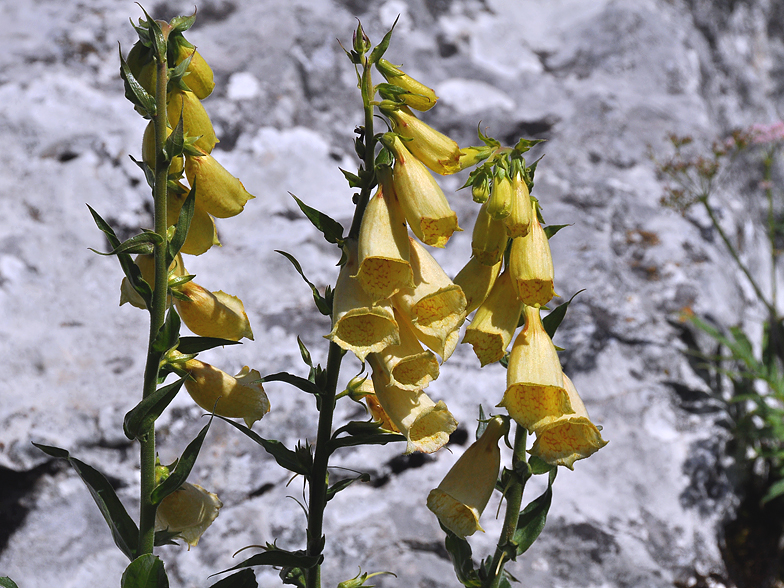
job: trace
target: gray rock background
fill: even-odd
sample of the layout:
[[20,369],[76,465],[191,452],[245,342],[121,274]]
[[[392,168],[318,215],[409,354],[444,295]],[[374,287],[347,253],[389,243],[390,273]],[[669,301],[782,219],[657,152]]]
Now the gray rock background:
[[[265,374],[284,369],[303,372],[295,339],[299,333],[317,360],[325,360],[327,322],[313,308],[309,290],[274,248],[294,253],[317,286],[334,283],[336,252],[299,216],[287,190],[347,224],[351,215],[350,191],[337,168],[356,169],[350,138],[361,116],[353,69],[334,39],[349,43],[357,15],[374,41],[401,15],[388,58],[435,87],[442,101],[424,118],[463,145],[474,144],[477,122],[507,144],[521,135],[545,139],[535,190],[550,223],[575,223],[553,240],[557,291],[566,298],[583,287],[556,338],[564,364],[610,444],[596,455],[559,475],[548,525],[537,544],[510,570],[528,587],[648,587],[721,584],[724,571],[717,542],[718,522],[734,500],[719,450],[722,439],[714,411],[689,410],[675,390],[700,390],[701,383],[682,354],[684,332],[673,322],[687,305],[728,325],[760,317],[726,253],[699,214],[683,218],[658,204],[663,189],[647,151],[665,152],[665,136],[673,131],[709,141],[737,127],[777,120],[784,94],[784,8],[774,0],[313,0],[202,0],[190,38],[213,67],[218,87],[205,103],[221,140],[214,155],[257,196],[239,217],[218,222],[223,248],[185,262],[200,284],[242,297],[257,341],[204,354],[204,359],[232,373],[247,364]],[[127,154],[138,154],[144,124],[125,100],[118,74],[117,41],[127,53],[134,39],[128,20],[141,12],[133,3],[112,0],[0,2],[0,345],[0,575],[11,575],[22,588],[116,586],[126,564],[80,479],[33,448],[31,440],[59,446],[109,474],[123,500],[132,505],[138,492],[137,451],[121,434],[122,417],[138,400],[147,328],[145,313],[117,303],[121,272],[115,261],[90,253],[105,246],[84,205],[85,201],[128,234],[152,223],[148,192]],[[356,485],[337,496],[327,512],[325,587],[364,571],[391,570],[398,575],[376,578],[378,586],[457,586],[435,519],[423,501],[466,445],[429,457],[401,458],[399,445],[344,452],[335,464],[371,472],[378,486]],[[214,424],[191,480],[218,493],[226,506],[196,549],[161,548],[174,587],[208,586],[207,575],[235,564],[230,554],[246,545],[276,540],[286,549],[305,545],[300,500],[303,487],[222,422]],[[498,365],[479,370],[470,349],[460,348],[428,391],[444,400],[471,436],[478,403],[493,407],[504,392],[504,372]],[[316,414],[311,399],[285,385],[266,386],[274,410],[254,429],[292,445],[300,438],[314,438]],[[748,191],[726,190],[722,221],[765,276],[759,209]],[[202,412],[183,394],[160,420],[159,449],[163,462],[175,458],[203,424]],[[452,276],[462,267],[471,249],[468,230],[436,256]],[[489,554],[500,524],[493,519],[497,498],[482,519],[488,533],[471,539],[476,556]],[[191,12],[193,4],[173,0],[145,6],[158,18]],[[464,191],[449,197],[466,227],[477,209]],[[260,585],[280,585],[274,572],[258,571]],[[463,180],[451,176],[441,183],[449,195]],[[338,410],[341,418],[362,416],[348,404]],[[543,490],[538,480],[525,491],[529,501]],[[346,379],[359,366],[346,360]]]

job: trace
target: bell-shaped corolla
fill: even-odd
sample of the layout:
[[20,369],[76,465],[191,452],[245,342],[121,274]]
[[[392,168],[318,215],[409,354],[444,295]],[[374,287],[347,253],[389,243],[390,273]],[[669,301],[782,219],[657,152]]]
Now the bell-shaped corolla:
[[424,350],[408,321],[402,319],[396,310],[395,315],[399,328],[400,343],[386,347],[383,351],[378,354],[379,362],[383,368],[391,385],[402,389],[413,390],[422,390],[439,376],[439,363],[432,351]]
[[406,74],[401,70],[383,58],[377,62],[376,66],[389,83],[404,89],[409,93],[400,95],[399,99],[412,108],[421,111],[427,111],[435,105],[438,99],[433,89],[426,86],[420,82]]
[[206,490],[200,486],[192,484],[186,482],[176,490],[164,498],[158,506],[156,512],[155,530],[176,533],[189,544],[189,548],[197,545],[201,536],[217,517],[220,509],[223,505],[217,495]]
[[[396,308],[409,319],[419,340],[441,356],[445,360],[454,348],[449,349],[453,338],[456,345],[456,336],[453,335],[464,322],[466,302],[462,289],[452,281],[425,248],[414,239],[410,239],[410,259],[414,275],[414,290],[400,292],[393,297]],[[420,333],[424,333],[427,338],[421,338]]]
[[245,366],[236,376],[232,376],[210,365],[191,358],[184,363],[184,368],[190,376],[185,381],[186,389],[196,404],[205,410],[227,418],[242,418],[249,428],[270,410],[270,404],[261,382],[261,377],[258,371]]
[[184,323],[194,334],[204,337],[212,337],[238,341],[244,337],[253,340],[253,335],[248,318],[242,302],[238,297],[227,294],[221,291],[211,292],[192,281],[188,281],[176,287],[177,291],[188,299],[175,298],[174,303]]
[[334,292],[332,318],[333,316],[332,330],[326,337],[344,349],[353,352],[362,362],[369,353],[379,352],[390,345],[398,344],[400,340],[398,327],[390,300],[374,301],[361,285],[356,276],[358,268],[358,246],[356,240],[348,239],[345,245],[347,256],[347,261],[340,271]]
[[401,290],[413,288],[413,274],[409,259],[409,239],[404,216],[390,182],[382,180],[376,193],[369,200],[362,219],[358,243],[359,267],[356,278],[373,301],[386,299]]
[[407,444],[405,454],[409,454],[415,451],[430,453],[437,451],[447,443],[450,435],[457,427],[457,422],[442,400],[436,403],[421,390],[406,390],[391,385],[376,355],[369,355],[368,360],[373,370],[372,377],[376,398],[391,422],[400,433],[406,437]]
[[472,234],[472,254],[480,263],[490,266],[494,266],[502,260],[508,241],[508,229],[503,221],[492,218],[488,211],[488,202],[480,207],[474,226]]
[[527,185],[522,175],[515,175],[511,181],[513,191],[511,205],[510,214],[502,220],[508,229],[509,238],[525,237],[529,232],[531,227],[532,217],[532,208],[529,190]]
[[450,470],[436,489],[431,490],[427,499],[427,506],[438,518],[442,525],[462,539],[478,531],[484,531],[479,523],[480,517],[493,493],[500,469],[500,453],[498,442],[508,429],[508,423],[502,417],[496,417],[490,420],[482,436],[467,449]]
[[457,215],[450,207],[446,197],[429,170],[410,152],[397,135],[388,132],[384,137],[384,144],[394,153],[395,161],[393,172],[393,186],[408,223],[414,233],[423,243],[436,247],[443,248],[453,233],[459,230]]
[[473,320],[467,328],[463,342],[471,344],[482,366],[498,361],[502,359],[518,325],[523,306],[519,300],[512,284],[511,275],[507,268],[496,281],[488,297],[477,310]]
[[453,174],[461,170],[460,163],[460,148],[454,140],[434,129],[420,120],[406,106],[399,109],[381,109],[392,120],[394,132],[410,141],[405,141],[406,148],[420,161],[434,172],[443,175]]
[[597,427],[590,420],[586,409],[571,380],[564,374],[564,385],[568,394],[574,413],[545,419],[535,429],[536,439],[530,451],[531,454],[539,457],[551,465],[562,465],[572,469],[575,461],[588,457],[607,444]]
[[225,218],[234,216],[242,212],[246,203],[254,197],[245,188],[240,180],[232,175],[210,155],[206,154],[202,156],[186,156],[185,172],[191,186],[195,185],[197,206],[214,216],[218,218]]
[[[153,291],[155,288],[155,263],[153,255],[149,255],[139,254],[134,260],[135,264],[139,267],[142,277]],[[146,304],[142,298],[131,285],[127,278],[122,279],[120,291],[120,306],[126,303],[141,309],[146,309]],[[168,279],[170,279],[187,275],[187,271],[184,266],[181,256],[178,254],[172,262],[169,268]]]
[[531,432],[545,419],[549,417],[555,418],[574,412],[564,385],[563,372],[553,343],[543,326],[538,307],[524,306],[525,326],[514,341],[507,368],[507,389],[499,406],[505,408],[513,419]]
[[520,300],[528,305],[537,305],[544,306],[555,296],[554,285],[554,268],[548,239],[537,218],[535,204],[532,204],[532,214],[531,229],[526,236],[513,239],[510,254],[510,266],[514,283]]
[[[200,255],[208,250],[213,246],[220,246],[214,219],[197,203],[194,208],[194,212],[185,241],[180,251],[190,255]],[[188,194],[188,188],[181,184],[179,190],[170,188],[167,193],[167,224],[171,226],[177,223],[182,206]]]
[[501,167],[496,167],[494,171],[491,192],[486,204],[488,214],[495,220],[502,220],[509,216],[511,212],[514,195],[511,179],[507,171]]
[[203,152],[209,154],[218,142],[210,119],[199,99],[193,92],[181,90],[172,90],[167,96],[167,118],[171,128],[176,128],[181,116],[183,120],[183,131],[186,136],[194,138],[198,137],[193,144],[197,148]]
[[482,304],[489,294],[500,272],[502,263],[500,259],[495,265],[491,266],[483,264],[476,257],[472,257],[469,261],[460,271],[453,280],[456,285],[460,286],[463,291],[466,298],[466,315],[470,314]]

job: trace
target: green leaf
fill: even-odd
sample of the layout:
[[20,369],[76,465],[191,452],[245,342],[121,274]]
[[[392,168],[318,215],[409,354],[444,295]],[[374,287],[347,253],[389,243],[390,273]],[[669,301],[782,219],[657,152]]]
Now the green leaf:
[[295,257],[288,253],[280,250],[275,250],[275,252],[280,254],[288,259],[295,269],[309,286],[311,289],[318,310],[325,316],[330,316],[332,311],[332,302],[329,295],[329,286],[323,298],[315,286],[305,275],[300,264]]
[[768,491],[762,499],[760,504],[764,504],[784,494],[784,480],[780,480],[775,483],[769,487]]
[[232,345],[238,345],[242,342],[218,338],[208,337],[186,336],[188,337],[180,337],[177,349],[180,353],[187,354],[193,354],[221,346]]
[[389,45],[393,31],[399,20],[399,15],[398,15],[389,31],[385,35],[382,40],[372,51],[369,57],[369,63],[374,64],[383,56]]
[[487,428],[488,424],[482,405],[480,403],[479,408],[479,415],[476,433],[475,438],[477,441],[482,435]]
[[147,92],[133,75],[127,63],[122,55],[122,50],[120,47],[121,77],[124,81],[125,97],[135,106],[139,108],[145,118],[150,118],[154,117],[157,111],[155,100],[153,96]]
[[258,588],[258,584],[253,570],[249,569],[243,569],[243,570],[225,578],[210,586],[210,588]]
[[154,188],[155,182],[155,176],[154,171],[149,165],[142,161],[137,160],[131,155],[128,157],[143,171],[147,183],[150,188]]
[[445,542],[445,546],[453,565],[457,578],[462,584],[468,588],[480,588],[481,582],[475,569],[472,557],[472,550],[470,544],[464,539],[458,537],[451,531],[441,525],[442,530],[446,533]]
[[388,432],[382,429],[379,422],[371,421],[351,421],[334,432],[329,443],[330,453],[341,447],[364,445],[384,445],[391,442],[405,441],[405,436],[399,433]]
[[525,552],[535,541],[545,527],[547,514],[551,505],[552,495],[552,484],[558,469],[554,469],[550,473],[548,482],[548,486],[544,493],[526,506],[519,516],[516,530],[513,536],[511,543],[514,548],[514,552],[510,555],[513,560],[518,556]]
[[186,480],[195,463],[207,433],[212,422],[212,416],[207,424],[186,448],[179,459],[175,468],[166,479],[153,490],[151,494],[151,502],[155,505],[159,504],[164,498],[178,489]]
[[305,392],[312,394],[316,396],[320,396],[322,392],[320,388],[314,383],[304,378],[290,374],[286,372],[278,372],[278,373],[266,375],[261,378],[262,382],[279,381],[283,381],[296,387]]
[[307,205],[295,196],[291,194],[304,214],[319,231],[321,231],[325,238],[329,243],[338,244],[343,240],[342,236],[344,232],[342,225],[327,215]]
[[164,567],[163,563],[158,557],[151,554],[144,554],[136,559],[128,566],[123,574],[121,582],[121,588],[168,588],[169,584]]
[[173,305],[167,313],[164,323],[159,330],[151,346],[151,351],[159,354],[163,354],[172,349],[176,348],[178,345],[181,322],[180,318]]
[[18,588],[17,584],[12,580],[8,577],[0,577],[0,587],[5,588]]
[[142,435],[146,434],[149,429],[154,422],[171,402],[179,391],[188,375],[173,383],[158,389],[154,392],[144,399],[125,415],[123,426],[124,433],[130,439],[140,439]]
[[174,233],[168,245],[167,266],[168,267],[180,251],[186,240],[195,210],[196,182],[197,178],[194,177],[192,186],[184,202],[180,211]]
[[556,331],[563,319],[570,304],[577,295],[584,291],[584,289],[577,292],[566,302],[560,305],[548,314],[542,321],[544,327],[551,339],[554,337]]
[[565,224],[563,225],[548,225],[543,229],[548,239],[552,238],[555,234],[565,227],[572,226],[572,224]]
[[131,518],[118,498],[110,483],[102,473],[82,461],[71,457],[68,451],[60,448],[33,443],[38,448],[50,456],[66,460],[87,486],[95,502],[109,526],[116,545],[131,561],[135,560],[138,549],[138,541],[139,531],[137,525]]
[[306,460],[277,440],[270,440],[263,438],[250,429],[233,421],[217,415],[222,421],[223,420],[264,448],[267,453],[271,455],[280,466],[294,473],[306,476],[310,474],[311,463],[302,463]]
[[172,532],[167,529],[159,531],[156,531],[154,537],[154,546],[173,545],[178,545],[180,544],[173,540],[181,537],[180,532]]
[[370,481],[370,475],[366,473],[363,473],[356,477],[346,479],[335,483],[327,489],[327,501],[331,500],[337,493],[343,490],[355,482],[360,481],[366,483]]
[[223,573],[239,569],[262,565],[284,567],[295,567],[308,569],[319,565],[323,560],[323,555],[317,556],[307,556],[303,551],[291,552],[276,548],[268,544],[268,550],[262,553],[254,555],[241,563],[231,568],[222,571],[217,573]]
[[172,28],[169,34],[170,38],[174,34],[181,34],[192,27],[196,19],[196,13],[189,16],[178,16],[171,19],[169,23]]
[[155,245],[163,242],[163,238],[155,232],[146,231],[130,238],[124,242],[118,245],[111,251],[106,253],[92,249],[90,250],[100,255],[106,256],[122,254],[153,254]]
[[305,345],[302,341],[298,335],[297,341],[302,358],[304,363],[311,368],[313,368],[312,359],[310,353]]
[[279,575],[284,585],[292,585],[298,588],[306,588],[307,580],[305,572],[302,568],[294,567],[283,567],[280,572]]
[[167,41],[164,36],[161,28],[158,22],[153,19],[141,5],[139,5],[147,19],[147,23],[146,24],[150,32],[157,61],[162,61],[166,54]]
[[528,464],[530,468],[531,474],[536,475],[547,473],[558,467],[553,465],[549,464],[537,456],[531,456],[528,461]]
[[360,177],[355,174],[339,168],[348,182],[351,188],[362,188],[362,181]]

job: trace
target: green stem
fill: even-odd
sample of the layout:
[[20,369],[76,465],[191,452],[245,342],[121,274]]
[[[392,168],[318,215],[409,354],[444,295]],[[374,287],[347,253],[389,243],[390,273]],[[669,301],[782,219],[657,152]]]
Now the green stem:
[[[157,78],[155,95],[156,105],[156,114],[153,119],[155,139],[155,179],[153,191],[154,205],[154,231],[164,239],[154,247],[155,269],[155,281],[150,312],[150,330],[147,359],[144,375],[143,397],[147,397],[155,391],[159,372],[160,354],[152,351],[152,345],[165,319],[168,293],[166,257],[167,247],[167,181],[169,170],[169,162],[165,157],[163,148],[167,137],[166,97],[167,93],[167,64],[165,54],[157,62]],[[140,443],[140,459],[141,471],[139,555],[153,552],[154,547],[155,517],[156,506],[152,504],[150,497],[155,484],[155,427],[153,422],[147,431],[143,432]]]
[[[531,474],[527,474],[517,480],[507,492],[505,497],[507,503],[504,521],[490,569],[493,573],[483,583],[483,588],[498,588],[501,582],[503,569],[508,557],[503,548],[510,543],[516,530],[521,506],[524,487]],[[519,465],[527,462],[525,453],[527,438],[527,431],[523,426],[516,425],[513,459],[513,471],[522,471]]]
[[364,114],[364,137],[365,141],[364,170],[363,184],[357,204],[351,227],[347,238],[358,238],[362,219],[372,189],[375,184],[375,149],[376,143],[373,126],[374,108],[372,103],[375,93],[372,83],[371,72],[371,64],[365,59],[360,83]]

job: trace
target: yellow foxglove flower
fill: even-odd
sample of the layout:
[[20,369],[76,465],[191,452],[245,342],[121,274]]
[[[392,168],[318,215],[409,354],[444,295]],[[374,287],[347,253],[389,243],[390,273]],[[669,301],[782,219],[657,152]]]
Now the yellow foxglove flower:
[[192,156],[186,157],[185,168],[186,175],[192,187],[196,181],[196,204],[210,214],[219,218],[225,218],[234,216],[241,213],[249,199],[256,198],[246,190],[241,181],[232,175],[210,155],[206,154],[202,156]]
[[537,437],[530,451],[531,454],[539,457],[551,465],[563,465],[573,470],[574,461],[588,457],[608,443],[602,439],[599,429],[590,421],[587,411],[572,382],[568,377],[564,374],[564,385],[567,391],[574,414],[566,414],[559,417],[545,419],[535,430]]
[[210,365],[195,359],[190,359],[184,363],[184,368],[191,376],[184,381],[186,389],[196,404],[205,410],[227,418],[242,418],[249,428],[270,410],[269,401],[260,381],[261,377],[257,370],[251,370],[246,366],[234,377]]
[[197,96],[192,92],[181,90],[172,90],[167,96],[167,116],[170,128],[175,128],[179,121],[181,114],[183,119],[183,131],[189,137],[199,137],[193,145],[205,153],[210,153],[218,142],[212,124],[206,111]]
[[[143,136],[142,151],[142,159],[153,171],[155,168],[155,133],[153,121],[150,121],[145,129]],[[179,174],[183,171],[184,165],[184,156],[179,156],[172,159],[169,170],[169,175]],[[172,133],[172,129],[167,126],[167,137]]]
[[190,63],[187,69],[187,74],[183,79],[185,83],[195,95],[198,99],[202,100],[209,96],[215,87],[213,72],[211,68],[195,48],[189,46],[183,43],[178,43],[177,50],[176,66],[187,58],[191,57]]
[[350,381],[348,387],[351,391],[351,397],[356,400],[362,398],[365,402],[373,420],[379,423],[383,429],[393,432],[399,432],[394,424],[381,406],[376,397],[371,376],[357,376]]
[[521,301],[528,305],[538,305],[543,306],[549,302],[555,294],[554,289],[554,268],[548,239],[536,216],[535,205],[532,205],[532,216],[531,229],[525,237],[519,237],[513,240],[510,255],[510,266],[515,286]]
[[514,196],[514,192],[511,180],[507,172],[502,168],[496,168],[493,179],[493,182],[489,198],[487,202],[487,212],[494,220],[502,220],[510,215]]
[[479,519],[493,493],[500,468],[500,453],[498,442],[509,428],[505,420],[495,416],[489,423],[482,436],[467,449],[450,470],[436,489],[431,490],[427,499],[427,506],[438,518],[442,525],[461,538],[469,536],[478,530],[484,532],[479,523]]
[[[155,287],[155,268],[153,255],[145,255],[139,254],[134,261],[141,271],[142,277],[148,284],[153,291]],[[126,278],[122,279],[121,286],[120,306],[126,303],[141,309],[146,309],[146,305],[141,297],[131,285]],[[187,275],[187,271],[184,266],[181,255],[180,257],[179,253],[172,263],[169,268],[169,278]]]
[[191,546],[196,546],[201,536],[217,517],[220,509],[223,505],[218,496],[197,485],[186,483],[162,500],[157,509],[156,514],[155,531],[167,530],[178,534]]
[[515,340],[510,356],[507,371],[507,388],[502,401],[498,406],[505,407],[512,418],[531,432],[547,417],[557,417],[574,412],[564,385],[563,372],[554,346],[542,324],[538,307],[524,306],[525,326]]
[[491,290],[500,272],[502,263],[500,259],[495,265],[491,266],[483,264],[476,257],[472,257],[469,261],[453,280],[456,285],[460,286],[463,291],[466,298],[466,316],[474,311],[484,302]]
[[190,280],[176,287],[178,291],[188,297],[188,300],[174,299],[174,303],[185,325],[195,334],[204,337],[213,337],[237,341],[244,337],[253,340],[253,335],[247,315],[242,302],[239,298],[220,291],[212,293]]
[[532,209],[530,195],[527,184],[521,175],[517,175],[511,181],[513,192],[510,214],[502,220],[506,224],[510,238],[525,237],[529,232],[531,227],[532,217]]
[[381,109],[393,122],[394,131],[401,136],[412,140],[404,142],[408,150],[431,170],[436,173],[443,175],[453,174],[461,170],[460,163],[460,149],[457,143],[447,136],[437,131],[417,118],[408,108],[404,107],[398,110]]
[[488,297],[478,309],[471,324],[467,328],[463,343],[471,344],[482,366],[498,361],[503,357],[517,327],[522,310],[523,304],[518,300],[517,295],[512,283],[510,271],[505,270],[495,283]]
[[[410,239],[410,259],[414,275],[414,290],[400,292],[393,297],[396,306],[413,324],[418,338],[426,345],[446,359],[445,354],[448,347],[447,342],[452,333],[456,332],[464,321],[466,302],[462,289],[452,281],[425,248],[414,239]],[[429,336],[427,340],[420,338],[420,331]]]
[[358,246],[356,240],[348,240],[346,244],[347,250],[347,262],[341,269],[334,291],[332,331],[326,337],[344,349],[355,353],[362,362],[369,353],[381,352],[385,347],[399,343],[399,332],[390,301],[384,300],[375,303],[371,296],[364,290],[356,276],[358,268]]
[[435,247],[444,248],[454,231],[460,230],[456,213],[451,209],[443,192],[428,169],[414,156],[410,153],[399,137],[388,133],[386,143],[392,151],[395,157],[393,172],[393,186],[409,225],[414,233],[422,242]]
[[420,111],[427,111],[435,105],[438,99],[433,89],[412,78],[383,58],[377,62],[377,67],[388,82],[402,88],[409,93],[398,97],[405,102],[410,107]]
[[409,260],[409,239],[404,216],[390,183],[382,179],[376,194],[369,199],[361,224],[358,244],[359,268],[356,276],[363,288],[374,301],[386,299],[402,289],[413,289],[413,274]]
[[439,364],[434,354],[428,350],[424,350],[408,322],[404,320],[395,312],[400,334],[400,344],[386,347],[378,356],[379,360],[391,385],[402,389],[413,390],[422,390],[439,376]]
[[[200,255],[210,249],[213,245],[220,246],[221,244],[218,238],[214,219],[197,203],[194,208],[194,212],[185,241],[181,249],[182,253],[193,255]],[[171,226],[177,223],[182,206],[188,194],[188,188],[180,184],[181,192],[170,188],[167,192],[167,224]]]
[[409,454],[415,451],[430,453],[437,451],[447,443],[450,435],[457,427],[457,422],[442,400],[435,404],[422,390],[406,390],[392,386],[386,378],[383,368],[375,355],[369,355],[368,360],[373,370],[372,377],[376,398],[386,414],[400,433],[406,437],[407,443],[405,454]]
[[501,261],[508,242],[508,229],[503,221],[492,218],[488,211],[488,204],[486,201],[480,208],[472,234],[472,255],[481,263],[492,267]]

